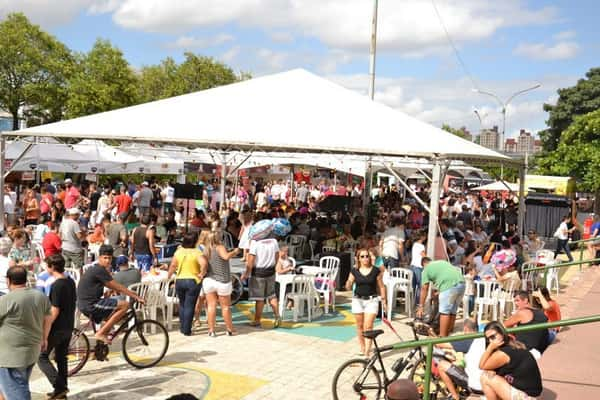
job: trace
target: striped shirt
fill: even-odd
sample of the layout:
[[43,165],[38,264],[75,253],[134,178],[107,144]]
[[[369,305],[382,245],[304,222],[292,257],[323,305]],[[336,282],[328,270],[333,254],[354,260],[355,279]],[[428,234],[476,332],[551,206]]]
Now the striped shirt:
[[230,265],[229,260],[222,259],[219,255],[216,247],[212,247],[211,252],[209,263],[208,275],[207,276],[219,282],[223,283],[227,283],[231,281]]

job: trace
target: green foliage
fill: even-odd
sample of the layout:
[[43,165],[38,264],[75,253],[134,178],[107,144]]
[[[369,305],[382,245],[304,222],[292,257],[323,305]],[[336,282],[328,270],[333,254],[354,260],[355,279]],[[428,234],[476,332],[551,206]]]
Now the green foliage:
[[443,124],[441,128],[441,129],[460,137],[467,140],[471,140],[471,138],[465,127],[462,127],[459,129],[454,128],[447,124]]
[[47,33],[41,30],[39,26],[31,24],[22,13],[8,15],[0,25],[0,108],[7,110],[12,114],[14,122],[13,129],[18,129],[18,115],[19,109],[23,108],[23,113],[29,124],[52,122],[61,119],[67,95],[66,83],[72,71],[73,61],[70,51],[60,42]]
[[67,102],[67,117],[71,118],[93,114],[133,105],[138,102],[138,78],[118,48],[113,47],[109,41],[98,39],[89,53],[85,54],[79,54],[76,71],[69,83],[69,98]]
[[575,118],[574,122],[563,132],[555,151],[541,156],[538,161],[539,172],[557,175],[576,177],[579,182],[578,186],[584,190],[595,191],[600,189],[600,171],[598,167],[600,163],[600,107],[597,110]]
[[544,110],[549,113],[549,117],[547,121],[548,128],[538,133],[543,142],[543,149],[545,153],[555,150],[559,145],[562,133],[571,125],[576,116],[583,115],[596,110],[600,109],[600,68],[593,68],[585,74],[587,79],[580,79],[575,86],[558,90],[559,98],[556,105],[544,104]]
[[146,102],[194,92],[236,82],[248,78],[249,74],[241,74],[238,78],[231,68],[209,57],[199,56],[192,53],[185,53],[185,61],[179,65],[171,58],[164,59],[159,65],[143,67],[140,74],[139,97],[142,102]]

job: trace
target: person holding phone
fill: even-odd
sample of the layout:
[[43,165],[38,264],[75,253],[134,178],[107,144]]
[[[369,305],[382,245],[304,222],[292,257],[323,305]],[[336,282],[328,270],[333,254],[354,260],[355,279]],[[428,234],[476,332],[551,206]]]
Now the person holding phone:
[[541,394],[543,389],[540,370],[535,359],[522,343],[516,341],[510,337],[501,323],[493,320],[485,326],[484,330],[486,345],[486,349],[480,360],[479,367],[484,371],[481,378],[482,388],[486,399],[490,400],[503,399],[514,399],[525,400],[535,398]]

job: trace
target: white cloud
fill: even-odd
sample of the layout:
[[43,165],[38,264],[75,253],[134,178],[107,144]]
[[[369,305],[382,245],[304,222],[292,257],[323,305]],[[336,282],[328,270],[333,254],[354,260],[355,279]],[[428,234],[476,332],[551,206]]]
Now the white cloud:
[[256,54],[261,63],[264,64],[263,70],[274,71],[278,71],[282,70],[289,56],[286,52],[278,52],[265,48],[260,48]]
[[201,37],[183,36],[179,37],[176,41],[167,44],[167,48],[182,49],[187,50],[194,49],[198,49],[218,46],[230,42],[234,41],[235,39],[232,35],[224,34],[220,34],[215,36],[209,37]]
[[[221,0],[191,0],[173,3],[162,0],[124,0],[113,16],[116,23],[127,28],[156,32],[181,32],[194,28],[229,23],[236,23],[245,27],[256,27],[270,31],[283,32],[317,38],[332,48],[352,50],[369,48],[372,2],[361,0],[229,0],[225,8]],[[497,4],[482,0],[455,0],[451,1],[438,1],[438,8],[448,29],[457,43],[481,40],[489,37],[500,28],[508,26],[549,23],[555,20],[557,15],[556,9],[549,7],[538,9],[529,8],[524,0],[506,0]],[[420,56],[447,46],[446,38],[430,2],[421,0],[380,1],[378,39],[378,49],[415,56]]]
[[220,55],[219,59],[227,64],[230,64],[236,59],[240,52],[241,48],[240,46],[234,46]]
[[557,41],[562,41],[571,40],[575,38],[576,36],[576,32],[574,31],[563,31],[553,35],[553,38]]
[[517,46],[513,53],[516,55],[520,55],[535,60],[561,60],[573,58],[578,54],[580,48],[577,43],[570,41],[561,41],[552,45],[548,45],[543,43],[522,43]]
[[271,32],[270,35],[271,39],[275,42],[280,43],[292,43],[294,40],[294,36],[291,32],[283,31],[277,31],[275,32]]
[[[437,126],[447,123],[455,127],[465,126],[472,132],[479,132],[481,127],[488,128],[497,125],[501,130],[502,124],[501,107],[491,98],[472,92],[470,82],[467,78],[452,80],[418,79],[412,78],[392,78],[378,76],[376,80],[376,89],[375,100],[419,119]],[[542,86],[534,91],[516,97],[509,105],[507,112],[507,138],[516,135],[521,128],[536,132],[544,127],[547,115],[543,110],[543,104],[553,101],[557,88],[571,86],[576,82],[576,77],[554,76],[545,76],[538,81]],[[497,94],[503,101],[524,88],[531,87],[533,82],[522,80],[481,82],[482,89]],[[332,75],[328,78],[346,87],[366,96],[369,79],[367,74],[356,74],[354,75]],[[475,108],[484,119],[481,125],[474,112]]]

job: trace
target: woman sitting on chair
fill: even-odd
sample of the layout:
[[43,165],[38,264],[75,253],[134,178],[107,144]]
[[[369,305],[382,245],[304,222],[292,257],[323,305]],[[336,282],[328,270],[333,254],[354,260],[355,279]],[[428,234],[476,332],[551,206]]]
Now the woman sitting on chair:
[[383,270],[374,267],[372,258],[367,248],[359,248],[356,253],[356,261],[355,266],[351,271],[345,286],[347,290],[351,290],[353,285],[356,284],[353,295],[352,302],[352,312],[355,316],[357,328],[357,334],[360,347],[360,354],[367,356],[370,354],[371,344],[371,340],[366,340],[363,336],[363,332],[367,330],[371,330],[379,308],[379,301],[378,292],[381,296],[383,309],[386,309],[386,292],[383,283]]

